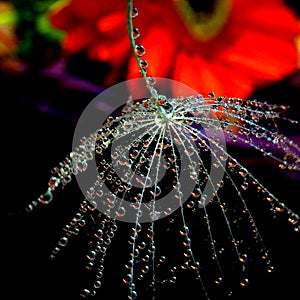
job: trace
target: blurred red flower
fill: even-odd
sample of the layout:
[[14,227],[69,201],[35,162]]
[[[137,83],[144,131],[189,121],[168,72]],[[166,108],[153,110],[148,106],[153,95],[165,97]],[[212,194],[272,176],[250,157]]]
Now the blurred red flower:
[[[217,0],[203,3],[190,0],[156,1],[145,1],[138,1],[139,16],[134,21],[134,25],[141,32],[141,36],[137,39],[137,43],[143,45],[147,52],[144,58],[149,62],[148,75],[171,78],[186,84],[205,95],[213,90],[218,95],[225,95],[239,97],[245,97],[258,88],[279,80],[292,73],[297,69],[299,57],[296,44],[296,39],[300,34],[300,28],[298,20],[293,11],[284,4],[284,0],[255,0],[251,1],[235,0]],[[115,83],[120,77],[122,70],[126,67],[128,79],[140,76],[136,62],[131,52],[126,25],[126,0],[107,1],[89,0],[71,0],[61,7],[51,12],[51,20],[54,26],[67,32],[66,37],[63,42],[63,49],[70,54],[86,51],[91,60],[99,60],[110,64],[112,71],[106,79],[105,86]]]

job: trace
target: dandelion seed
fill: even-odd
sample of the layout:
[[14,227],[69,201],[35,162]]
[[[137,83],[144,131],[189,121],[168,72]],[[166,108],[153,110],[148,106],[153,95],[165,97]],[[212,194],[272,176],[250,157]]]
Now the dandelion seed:
[[[223,97],[219,98],[195,96],[166,99],[173,107],[172,115],[167,121],[163,121],[155,103],[149,98],[147,107],[143,106],[143,100],[128,103],[118,114],[108,118],[97,132],[81,140],[81,144],[60,165],[50,179],[51,193],[65,184],[63,178],[88,171],[92,155],[96,161],[98,176],[94,184],[87,189],[86,196],[73,218],[65,227],[65,236],[60,239],[50,256],[55,257],[61,248],[65,247],[73,235],[77,235],[91,214],[98,219],[98,225],[91,238],[87,266],[88,270],[98,270],[94,283],[81,293],[86,296],[101,289],[105,258],[118,231],[118,227],[123,225],[119,220],[129,214],[133,225],[128,232],[128,242],[131,248],[125,268],[129,272],[123,279],[129,289],[129,298],[133,299],[139,296],[139,282],[150,280],[154,297],[158,285],[176,282],[176,275],[183,271],[192,272],[199,281],[205,295],[209,299],[208,288],[210,284],[202,266],[203,258],[193,235],[200,226],[207,229],[206,244],[208,258],[216,271],[216,277],[210,281],[222,286],[225,275],[220,259],[224,249],[219,247],[219,241],[215,239],[217,225],[212,222],[215,213],[222,217],[231,246],[236,258],[236,264],[241,273],[241,286],[246,287],[249,282],[246,272],[246,268],[249,254],[247,249],[255,242],[258,253],[262,253],[268,273],[272,271],[264,243],[247,204],[249,189],[256,188],[260,192],[256,195],[269,206],[284,216],[297,231],[300,217],[282,203],[255,178],[253,174],[223,147],[217,132],[221,127],[227,140],[242,143],[256,150],[293,170],[300,170],[299,148],[296,144],[278,132],[276,123],[281,117],[282,108],[251,100],[245,100]],[[168,234],[172,233],[175,239],[181,237],[182,245],[181,257],[174,259],[156,236],[157,227],[163,225]],[[193,184],[193,189],[186,200],[182,173],[189,174],[189,179]],[[162,208],[158,200],[173,191],[171,204],[176,203],[175,207]],[[211,170],[222,170],[224,177],[215,183]],[[227,188],[234,197],[234,204],[223,194]],[[205,193],[205,188],[209,183],[212,189],[212,194]],[[247,239],[241,240],[246,233],[252,232]],[[198,216],[202,216],[204,222],[198,223]],[[130,214],[124,206],[129,203]],[[51,201],[38,201],[43,205]],[[186,165],[181,164],[186,155]],[[129,144],[117,144],[122,140]],[[99,212],[99,203],[103,206]],[[260,133],[259,141],[255,138]],[[159,270],[164,264],[164,271]],[[55,174],[57,180],[52,179]]]

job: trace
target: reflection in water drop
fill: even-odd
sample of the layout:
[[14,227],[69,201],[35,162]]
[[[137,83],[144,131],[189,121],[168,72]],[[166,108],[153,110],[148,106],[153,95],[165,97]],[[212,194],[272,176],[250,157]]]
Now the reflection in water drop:
[[250,281],[246,278],[242,279],[244,280],[241,280],[240,284],[243,288],[244,287],[248,286],[249,282]]

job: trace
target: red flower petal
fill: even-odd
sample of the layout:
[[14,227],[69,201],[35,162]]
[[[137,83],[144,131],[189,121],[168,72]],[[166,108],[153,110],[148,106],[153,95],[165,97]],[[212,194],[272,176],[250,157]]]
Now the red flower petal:
[[96,33],[93,29],[89,24],[81,24],[71,30],[66,38],[63,43],[64,48],[67,52],[71,53],[75,53],[80,51],[84,49],[88,44],[92,42],[94,38]]
[[231,21],[234,22],[236,26],[240,26],[243,28],[249,26],[249,28],[258,30],[260,32],[264,32],[273,35],[275,32],[277,37],[281,37],[286,40],[291,39],[300,34],[300,29],[296,15],[291,9],[282,5],[274,5],[274,3],[268,3],[268,5],[256,5],[256,9],[245,9],[243,12],[243,16],[239,15],[235,15],[235,19]]
[[100,15],[104,13],[108,8],[110,12],[115,12],[116,10],[115,3],[121,1],[116,0],[107,2],[108,5],[103,5],[103,1],[95,0],[72,0],[70,3],[70,11],[71,9],[73,15],[82,20],[86,20],[90,23],[95,23],[100,16]]
[[256,31],[246,31],[243,36],[235,42],[236,43],[223,52],[219,57],[225,64],[233,66],[236,69],[251,77],[260,84],[270,81],[279,80],[284,76],[292,72],[296,69],[297,61],[297,51],[295,45],[289,41],[278,39],[269,35],[259,33]]
[[213,62],[209,63],[199,56],[190,56],[186,53],[180,53],[177,58],[174,73],[174,79],[186,84],[198,92],[206,97],[208,93],[213,92],[219,96],[223,95],[239,97],[245,97],[253,88],[250,80],[246,78],[243,74],[231,69],[227,68],[222,65],[217,65]]
[[119,66],[119,68],[122,68],[122,66],[126,61],[126,57],[128,57],[128,51],[130,50],[130,46],[129,42],[127,38],[123,38],[116,43],[111,44],[109,43],[99,43],[95,46],[91,46],[89,50],[89,55],[92,59],[96,59],[110,64],[113,66]]
[[58,29],[67,30],[71,29],[73,26],[73,17],[71,13],[70,12],[69,7],[68,5],[64,5],[66,6],[57,9],[51,10],[49,13],[49,17],[51,22],[53,26],[57,27]]
[[[286,5],[284,0],[255,0],[251,1],[237,0],[232,0],[232,8],[226,24],[222,29],[217,37],[206,42],[202,42],[192,37],[189,28],[184,26],[182,19],[175,8],[173,0],[168,7],[163,2],[145,0],[138,5],[140,16],[134,20],[134,25],[141,31],[141,37],[135,41],[144,46],[146,50],[145,58],[149,64],[147,75],[151,76],[163,77],[173,74],[177,80],[182,81],[203,93],[214,92],[221,95],[227,94],[240,97],[246,96],[252,89],[280,79],[294,71],[297,67],[297,54],[294,38],[300,34],[298,21],[294,13]],[[109,62],[114,72],[119,73],[119,69],[123,70],[128,60],[128,52],[130,48],[127,35],[126,20],[126,2],[119,0],[104,2],[100,4],[98,0],[70,0],[69,4],[59,12],[53,14],[52,19],[55,26],[67,30],[68,36],[64,43],[68,52],[88,51],[89,58]],[[141,77],[135,58],[130,52],[127,77],[132,78]],[[181,52],[178,57],[173,57],[180,46]],[[109,78],[117,78],[116,75]],[[174,68],[174,58],[176,63]]]
[[81,19],[91,23],[95,23],[102,17],[111,14],[122,12],[126,18],[127,1],[121,0],[105,1],[93,0],[72,0],[70,4],[70,9],[74,15]]
[[126,16],[123,11],[119,13],[111,14],[107,16],[105,16],[101,18],[97,21],[97,29],[102,33],[116,34],[115,33],[116,29],[119,30],[124,31],[124,34],[127,33],[126,26]]
[[[145,38],[141,40],[141,45],[143,45],[146,51],[145,58],[149,65],[147,69],[147,75],[150,76],[163,77],[167,76],[171,69],[174,63],[173,56],[176,50],[176,45],[173,38],[163,28],[157,27],[153,27],[148,33]],[[140,77],[139,69],[135,58],[131,58],[128,67],[129,69],[127,78],[133,78]],[[147,55],[148,50],[150,54]]]

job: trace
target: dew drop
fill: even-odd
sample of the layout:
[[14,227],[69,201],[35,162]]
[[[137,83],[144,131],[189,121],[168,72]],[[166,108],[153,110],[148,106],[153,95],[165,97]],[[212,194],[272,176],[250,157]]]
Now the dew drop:
[[141,242],[138,246],[138,248],[142,250],[146,247],[146,243],[145,242]]
[[215,282],[218,286],[219,285],[222,283],[223,279],[224,278],[220,277],[216,279]]
[[85,298],[89,296],[90,295],[90,291],[88,289],[84,289],[80,294],[81,297]]
[[149,86],[153,86],[156,82],[155,78],[150,76],[148,77],[147,78],[147,83]]
[[240,285],[243,287],[247,287],[249,283],[249,280],[247,278],[243,278],[245,279],[241,280]]
[[86,269],[91,270],[93,269],[94,265],[94,263],[92,262],[88,262],[86,265]]
[[294,227],[294,231],[299,232],[300,232],[300,225]]
[[247,260],[247,254],[241,254],[239,258],[239,260],[243,263],[245,263]]
[[163,263],[164,262],[166,261],[166,257],[165,256],[161,256],[159,260],[159,262]]
[[242,177],[246,177],[248,174],[247,170],[245,169],[241,169],[239,172],[239,173]]
[[97,289],[101,287],[101,281],[98,280],[94,282],[94,288],[96,288]]
[[48,185],[52,190],[56,188],[59,184],[60,181],[57,177],[53,176],[52,176],[49,181],[48,184]]
[[27,212],[29,212],[33,210],[34,208],[35,207],[36,207],[38,203],[36,202],[38,201],[33,201],[25,208]]
[[135,39],[136,39],[140,36],[140,32],[139,32],[138,28],[134,27],[132,31],[133,37]]
[[193,201],[190,201],[187,203],[187,207],[191,209],[194,208],[194,202]]
[[148,268],[150,267],[146,265],[145,267],[144,265],[144,268],[142,270],[143,273],[148,273],[150,268]]
[[60,237],[59,243],[58,241],[59,246],[64,247],[66,246],[68,242],[68,238],[66,237],[62,237],[61,239]]
[[241,186],[243,190],[247,190],[249,185],[248,182],[243,182],[243,184]]
[[87,253],[87,258],[90,260],[94,260],[96,256],[96,252],[94,251],[89,251],[88,255]]
[[140,57],[144,55],[146,51],[145,52],[145,48],[141,45],[135,45],[135,51],[137,55],[138,56]]
[[130,283],[132,280],[132,275],[131,274],[127,274],[123,279],[123,282],[126,284],[130,284]]
[[129,260],[127,264],[126,263],[125,267],[130,270],[133,266],[134,264],[133,260]]
[[161,193],[161,189],[157,184],[154,188],[154,191],[149,192],[154,196],[159,196]]
[[298,223],[299,219],[298,220],[299,216],[298,218],[296,217],[289,217],[288,220],[290,223],[294,225]]
[[150,256],[149,255],[145,255],[142,259],[144,262],[148,262],[150,258]]
[[51,191],[49,189],[45,194],[41,195],[38,199],[38,201],[44,204],[48,204],[49,203],[53,200],[53,196]]
[[133,7],[132,12],[132,17],[133,19],[137,17],[138,15],[138,9],[135,7]]
[[124,216],[126,212],[125,208],[121,206],[122,207],[119,207],[116,213],[117,216],[119,217],[123,217]]
[[174,276],[170,278],[170,283],[175,284],[176,283],[176,279],[178,279]]
[[137,292],[135,291],[131,291],[128,297],[130,300],[133,300],[137,298]]
[[274,267],[272,266],[268,266],[267,271],[268,273],[272,273],[274,271]]
[[140,67],[143,67],[141,68],[146,69],[148,66],[148,62],[145,60],[141,60],[139,61]]

